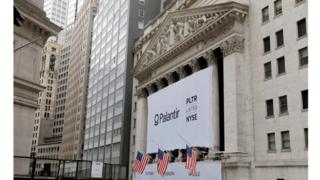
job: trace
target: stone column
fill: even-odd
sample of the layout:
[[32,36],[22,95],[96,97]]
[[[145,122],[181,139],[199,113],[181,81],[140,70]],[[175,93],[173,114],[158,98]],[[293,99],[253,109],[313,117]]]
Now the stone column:
[[136,150],[139,151],[146,152],[147,134],[147,96],[146,92],[142,89],[138,89],[137,92],[138,99],[137,102],[136,122],[137,123],[136,130]]
[[[203,56],[206,60],[208,64],[208,66],[212,66],[213,67],[212,80],[212,92],[213,102],[212,111],[213,117],[212,116],[213,135],[213,151],[220,151],[220,127],[219,108],[219,93],[218,74],[218,70],[217,65],[218,64],[214,63],[214,56],[212,50],[210,50],[206,52],[205,53]],[[212,154],[212,152],[208,152],[211,154]]]
[[223,61],[224,65],[223,67],[224,83],[224,124],[225,134],[224,132],[225,138],[225,152],[240,152],[241,150],[239,147],[241,136],[239,132],[239,118],[242,112],[239,111],[239,106],[243,106],[240,103],[241,94],[239,92],[239,87],[244,85],[239,82],[240,70],[239,68],[241,63],[244,59],[243,51],[244,47],[244,38],[237,36],[233,36],[220,44],[221,49],[224,57]]

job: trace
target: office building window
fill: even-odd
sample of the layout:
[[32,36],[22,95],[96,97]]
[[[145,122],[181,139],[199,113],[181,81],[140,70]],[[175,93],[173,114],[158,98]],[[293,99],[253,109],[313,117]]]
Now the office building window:
[[308,48],[306,47],[299,50],[299,56],[300,66],[303,66],[308,64]]
[[270,79],[272,76],[271,62],[268,62],[264,64],[264,69],[265,79]]
[[138,29],[143,29],[144,27],[144,21],[142,20],[140,21],[138,21]]
[[269,21],[269,9],[267,5],[266,7],[262,9],[262,21],[263,23]]
[[282,147],[283,150],[287,150],[290,149],[290,136],[289,131],[282,131],[281,133]]
[[277,59],[278,70],[278,74],[282,74],[286,72],[285,64],[285,60],[284,56]]
[[302,102],[302,108],[303,110],[308,109],[308,90],[303,90],[302,92],[301,90]]
[[266,112],[267,110],[266,116],[269,117],[274,115],[273,105],[273,101],[274,100],[270,99],[266,101]]
[[306,25],[306,19],[304,19],[306,18],[302,19],[297,22],[298,34],[298,38],[306,35],[307,34]]
[[270,51],[270,37],[268,36],[269,37],[265,37],[263,40],[264,49],[264,53],[266,53]]
[[277,47],[280,47],[284,45],[284,41],[283,30],[279,30],[281,31],[276,32],[276,43]]
[[144,10],[143,9],[139,9],[139,15],[140,17],[144,17]]
[[308,128],[304,128],[304,133],[305,145],[306,150],[308,147]]
[[145,0],[139,0],[139,4],[144,5],[145,4]]
[[133,127],[134,128],[136,128],[136,118],[134,118]]
[[287,97],[286,95],[279,97],[279,112],[280,114],[287,113],[288,112]]
[[281,14],[282,14],[282,0],[278,0],[274,1],[274,12],[275,16],[277,16]]
[[132,144],[133,145],[135,145],[135,135],[133,135]]
[[275,137],[275,133],[269,133],[267,134],[268,140],[268,151],[275,151],[276,150]]

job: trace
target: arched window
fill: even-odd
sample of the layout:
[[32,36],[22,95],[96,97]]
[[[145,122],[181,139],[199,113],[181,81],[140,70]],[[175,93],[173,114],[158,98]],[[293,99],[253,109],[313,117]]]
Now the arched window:
[[51,71],[54,71],[55,62],[56,58],[55,55],[51,55],[50,57],[50,61],[49,68]]

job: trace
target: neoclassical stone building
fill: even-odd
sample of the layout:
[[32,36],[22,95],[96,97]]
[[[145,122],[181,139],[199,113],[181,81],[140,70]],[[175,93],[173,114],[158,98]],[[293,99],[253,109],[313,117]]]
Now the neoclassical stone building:
[[[147,102],[148,96],[202,69],[213,66],[213,89],[219,96],[219,101],[214,104],[218,109],[214,115],[214,146],[203,161],[211,161],[215,159],[221,159],[222,167],[222,180],[253,180],[264,179],[277,180],[288,179],[292,180],[307,179],[308,119],[308,105],[307,98],[308,94],[307,73],[308,58],[307,47],[307,0],[283,1],[267,1],[263,0],[251,1],[242,0],[234,1],[218,0],[214,1],[204,0],[180,0],[174,1],[153,21],[148,24],[143,33],[136,41],[135,48],[133,99],[131,134],[131,148],[130,161],[134,162],[137,151],[146,152],[148,107]],[[135,179],[134,172],[130,177]]]

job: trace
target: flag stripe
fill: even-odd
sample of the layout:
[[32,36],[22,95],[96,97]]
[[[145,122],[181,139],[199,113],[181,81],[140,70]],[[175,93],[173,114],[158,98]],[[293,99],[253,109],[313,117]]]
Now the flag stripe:
[[149,159],[147,155],[143,155],[142,159],[141,160],[137,159],[136,159],[134,164],[133,166],[133,170],[141,174],[144,172],[146,165],[147,164]]
[[[190,155],[189,156],[187,152],[187,159],[186,163],[185,168],[190,170],[193,176],[196,175],[196,163],[197,153],[196,151],[192,149],[191,158]],[[187,148],[189,148],[188,146]],[[187,150],[188,152],[188,149]]]
[[169,162],[169,155],[166,153],[164,153],[163,158],[162,160],[158,158],[157,167],[158,173],[162,176],[164,176],[165,173]]

